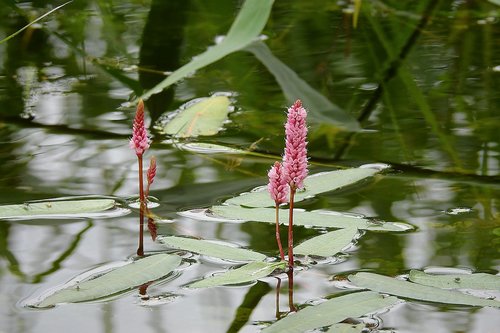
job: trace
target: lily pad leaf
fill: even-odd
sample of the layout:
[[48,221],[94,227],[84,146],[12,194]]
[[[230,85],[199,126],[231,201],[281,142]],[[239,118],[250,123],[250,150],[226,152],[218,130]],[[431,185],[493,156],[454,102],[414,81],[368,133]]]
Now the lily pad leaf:
[[264,333],[278,333],[282,332],[293,333],[299,333],[314,329],[331,325],[342,321],[348,318],[356,318],[394,305],[400,301],[397,298],[392,296],[384,297],[378,293],[369,291],[358,292],[333,298],[314,306],[307,307],[274,323],[262,331]]
[[308,117],[313,122],[338,126],[350,131],[358,131],[360,128],[358,121],[348,113],[328,100],[325,96],[321,94],[300,77],[290,68],[275,56],[264,42],[260,41],[255,41],[245,48],[244,50],[252,53],[269,71],[273,75],[280,86],[286,98],[290,104],[294,103],[299,97],[305,106],[309,110]]
[[[356,183],[367,178],[371,177],[376,174],[379,170],[368,168],[351,168],[353,169],[339,170],[321,173],[308,176],[304,181],[305,190],[297,192],[293,201],[298,202],[321,193],[337,190]],[[266,187],[260,187],[250,192],[241,194],[241,195],[227,200],[225,204],[240,205],[250,207],[273,207],[276,203],[271,199]]]
[[409,280],[418,284],[448,289],[467,289],[490,290],[496,290],[500,291],[500,276],[484,273],[462,274],[428,274],[424,272],[416,270],[411,270],[409,276]]
[[115,200],[109,199],[90,199],[86,200],[67,200],[61,201],[57,200],[51,201],[40,201],[21,204],[0,206],[0,219],[12,218],[13,219],[25,219],[48,218],[70,215],[84,216],[88,214],[101,212],[115,207]]
[[155,281],[168,275],[181,264],[181,259],[179,256],[166,254],[159,254],[143,258],[113,269],[103,274],[95,273],[82,282],[78,276],[61,288],[51,293],[32,303],[27,305],[31,307],[43,308],[50,307],[63,303],[72,303],[94,301],[116,295],[125,292],[149,282]]
[[350,227],[330,232],[314,237],[303,242],[294,248],[294,253],[302,255],[312,255],[325,257],[329,257],[334,255],[341,251],[348,246],[352,244],[353,241],[359,233],[357,228]]
[[287,263],[283,261],[270,263],[258,261],[247,264],[236,269],[227,271],[221,274],[213,276],[200,280],[188,285],[189,288],[203,288],[237,284],[251,282],[263,278],[271,274],[277,269],[284,269]]
[[[296,209],[294,212],[294,225],[298,225],[315,227],[340,228],[355,228],[364,230],[400,232],[411,230],[413,226],[404,223],[396,222],[380,222],[374,223],[367,219],[335,212],[327,211],[304,211]],[[275,223],[275,208],[247,208],[239,206],[227,205],[220,205],[218,206],[211,206],[210,211],[216,215],[228,219],[239,221],[249,221]],[[281,224],[288,225],[288,210],[283,209],[279,218]]]
[[459,305],[482,306],[500,307],[500,302],[495,300],[484,299],[452,290],[447,290],[429,286],[421,285],[414,283],[372,273],[360,272],[349,276],[349,280],[357,286],[380,292],[411,299],[430,302]]
[[230,102],[229,98],[225,96],[214,96],[207,98],[203,98],[189,103],[189,106],[183,109],[167,122],[161,131],[166,134],[181,138],[194,137],[201,135],[208,136],[217,134],[221,129],[228,116]]
[[265,255],[260,253],[249,250],[220,244],[205,240],[195,239],[183,237],[171,236],[158,237],[158,241],[162,244],[168,247],[193,252],[212,257],[229,260],[238,261],[261,261],[267,258]]
[[240,50],[255,40],[259,35],[267,22],[274,0],[260,0],[258,1],[245,1],[239,13],[235,19],[228,33],[220,43],[209,48],[203,53],[196,56],[187,64],[176,70],[164,80],[148,91],[144,93],[141,97],[146,100],[152,95],[160,92],[180,80],[190,75],[200,69],[215,62],[232,53]]

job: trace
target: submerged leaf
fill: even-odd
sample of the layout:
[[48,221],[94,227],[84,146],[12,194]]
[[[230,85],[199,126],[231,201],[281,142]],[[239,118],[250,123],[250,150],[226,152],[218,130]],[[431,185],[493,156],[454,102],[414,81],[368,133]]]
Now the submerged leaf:
[[[335,212],[319,211],[313,211],[311,212],[299,210],[294,210],[294,225],[335,228],[355,228],[364,230],[379,231],[388,231],[399,232],[411,230],[414,227],[408,224],[387,222],[374,223],[367,219],[343,214]],[[214,214],[224,218],[245,221],[249,221],[275,223],[275,209],[271,208],[247,208],[239,206],[227,205],[221,205],[219,206],[213,206],[209,209]],[[283,209],[279,218],[281,224],[288,225],[288,210]]]
[[227,285],[238,284],[254,281],[267,276],[274,272],[277,269],[284,269],[286,265],[284,261],[269,263],[257,261],[245,265],[236,269],[227,271],[221,274],[209,277],[198,281],[187,286],[190,288],[203,288]]
[[448,304],[478,306],[483,306],[500,307],[500,301],[485,299],[461,293],[457,291],[441,289],[434,287],[421,285],[393,278],[372,273],[360,272],[349,276],[349,280],[357,286],[380,292],[421,301],[434,302]]
[[438,274],[440,275],[429,274],[416,270],[411,270],[409,276],[409,280],[418,284],[442,288],[448,288],[457,289],[461,288],[468,289],[493,290],[500,291],[500,276],[485,273],[463,274]]
[[209,48],[203,53],[196,56],[187,64],[176,70],[164,80],[148,91],[143,94],[141,98],[146,100],[152,95],[160,92],[180,80],[190,75],[200,69],[221,59],[229,54],[242,49],[259,36],[267,21],[274,1],[272,0],[261,0],[257,1],[245,1],[238,15],[234,21],[227,35],[222,42]]
[[335,255],[351,244],[358,234],[358,228],[349,227],[347,228],[330,232],[314,237],[303,242],[294,248],[294,253],[302,255],[313,255],[327,257]]
[[143,284],[157,280],[168,275],[181,264],[181,259],[179,256],[166,254],[159,254],[140,259],[114,269],[101,275],[97,275],[91,279],[64,287],[47,296],[43,297],[33,304],[28,306],[41,308],[50,307],[62,303],[72,303],[93,301],[128,291]]
[[330,299],[318,305],[307,307],[296,313],[292,313],[286,317],[276,322],[262,331],[264,333],[276,333],[280,332],[287,333],[298,333],[334,324],[342,321],[347,318],[358,317],[395,305],[399,300],[394,297],[385,297],[375,292],[368,291],[364,292],[358,292]]
[[263,254],[249,250],[215,243],[210,241],[182,237],[168,236],[159,238],[159,242],[168,247],[198,253],[204,255],[222,259],[240,261],[261,261],[267,257]]
[[182,110],[171,119],[168,122],[163,129],[163,133],[182,138],[191,137],[195,137],[201,135],[207,136],[215,134],[219,132],[228,115],[230,102],[228,97],[224,96],[211,96],[213,97],[200,99],[199,101]]
[[[370,177],[376,174],[379,170],[368,168],[351,168],[353,169],[339,170],[320,173],[309,176],[304,180],[305,191],[298,191],[295,196],[294,201],[298,202],[321,193],[337,190],[356,183],[362,180]],[[250,192],[241,194],[241,195],[227,200],[225,203],[235,205],[240,205],[250,207],[272,207],[276,204],[274,202],[270,197],[266,187],[262,187]]]
[[113,208],[117,202],[111,199],[90,199],[88,200],[76,200],[54,201],[44,201],[21,204],[13,205],[6,205],[0,206],[0,218],[35,218],[50,217],[55,215],[78,214],[86,214],[100,212]]

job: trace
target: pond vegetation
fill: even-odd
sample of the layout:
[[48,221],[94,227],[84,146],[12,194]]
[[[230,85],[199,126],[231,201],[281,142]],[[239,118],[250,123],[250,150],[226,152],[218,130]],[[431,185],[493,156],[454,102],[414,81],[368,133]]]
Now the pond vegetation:
[[0,264],[1,315],[0,332],[72,331],[308,332],[487,332],[497,330],[500,302],[499,251],[500,247],[499,202],[500,135],[499,99],[500,69],[500,4],[496,1],[289,1],[124,1],[118,4],[98,0],[42,3],[2,1],[0,31],[0,123],[1,147]]

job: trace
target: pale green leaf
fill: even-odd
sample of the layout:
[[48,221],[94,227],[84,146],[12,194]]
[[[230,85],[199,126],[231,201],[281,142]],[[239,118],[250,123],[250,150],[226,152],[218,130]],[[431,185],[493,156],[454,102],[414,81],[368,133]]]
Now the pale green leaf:
[[341,323],[333,325],[328,329],[327,333],[362,333],[365,326],[364,324],[356,324],[358,325],[344,323]]
[[313,122],[324,124],[331,124],[345,129],[351,131],[356,131],[360,129],[359,124],[356,119],[336,105],[331,102],[323,95],[313,88],[285,64],[275,57],[266,44],[261,41],[256,41],[245,48],[245,50],[251,52],[269,71],[273,75],[280,86],[289,104],[293,104],[299,97],[308,111],[308,118]]
[[411,299],[430,302],[434,302],[448,304],[478,306],[485,306],[500,307],[500,301],[484,299],[452,290],[447,290],[429,286],[422,285],[372,273],[360,272],[349,276],[349,280],[357,286],[388,294]]
[[143,99],[147,99],[152,95],[160,92],[180,80],[190,75],[200,69],[221,59],[229,54],[242,49],[259,36],[267,21],[274,1],[273,0],[245,1],[245,2],[229,31],[222,42],[209,48],[203,53],[196,56],[187,64],[176,70],[164,80],[148,91],[141,96]]
[[238,284],[250,282],[263,278],[271,274],[277,269],[284,269],[287,263],[283,261],[271,263],[257,261],[245,265],[236,269],[227,271],[221,274],[209,277],[198,281],[188,285],[189,288],[203,288],[227,285]]
[[398,299],[394,297],[386,297],[374,292],[367,291],[365,292],[358,292],[330,299],[318,305],[306,307],[296,313],[292,313],[261,331],[264,333],[300,333],[317,328],[331,325],[342,321],[348,318],[358,317],[392,306],[398,302]]
[[182,138],[191,137],[195,137],[201,135],[208,136],[216,134],[220,131],[224,122],[227,118],[230,102],[228,97],[224,96],[211,96],[211,97],[201,99],[182,110],[171,119],[170,119],[163,129],[163,133]]
[[49,307],[63,303],[72,303],[94,301],[128,291],[149,282],[154,281],[166,276],[181,264],[181,259],[179,256],[166,254],[158,254],[139,259],[123,266],[114,269],[102,275],[98,275],[94,278],[64,287],[45,297],[33,304],[29,304],[29,306],[36,307]]
[[88,200],[75,200],[53,201],[44,201],[21,204],[0,206],[0,218],[31,218],[31,219],[72,214],[73,215],[95,213],[104,211],[113,208],[117,202],[111,199],[90,199]]
[[190,142],[188,143],[182,143],[178,144],[178,147],[183,150],[189,151],[201,154],[247,154],[248,152],[246,151],[221,145],[208,143],[198,142]]
[[294,248],[294,253],[302,255],[313,255],[327,257],[332,256],[341,251],[352,243],[354,238],[358,235],[358,228],[349,227],[347,228],[330,232],[314,237],[303,242]]
[[164,237],[159,237],[158,241],[162,244],[170,248],[179,249],[213,257],[222,259],[238,261],[262,261],[267,257],[263,254],[249,250],[215,243],[210,241],[183,237],[169,236]]
[[500,0],[487,0],[490,2],[496,5],[500,6]]
[[435,287],[442,288],[461,289],[459,288],[468,289],[493,290],[500,291],[500,276],[485,273],[463,274],[438,274],[440,275],[429,274],[416,270],[411,270],[409,276],[410,281],[420,284]]
[[[295,209],[294,212],[294,225],[335,228],[355,228],[364,230],[379,231],[388,231],[399,232],[411,230],[414,227],[406,223],[381,222],[374,223],[367,219],[348,215],[344,215],[340,213],[323,211],[314,211],[310,212]],[[238,221],[249,221],[275,223],[275,208],[247,208],[239,206],[227,205],[211,206],[210,211],[217,216]],[[288,224],[288,209],[280,209],[279,219],[281,224]]]
[[[298,202],[321,193],[337,190],[356,183],[367,178],[371,177],[376,174],[379,170],[368,168],[354,168],[350,169],[340,170],[320,173],[308,176],[304,181],[305,190],[301,191],[297,191],[294,202]],[[235,205],[240,205],[250,207],[271,207],[275,205],[274,201],[271,199],[266,187],[260,187],[251,192],[241,194],[241,195],[227,200],[225,203]]]

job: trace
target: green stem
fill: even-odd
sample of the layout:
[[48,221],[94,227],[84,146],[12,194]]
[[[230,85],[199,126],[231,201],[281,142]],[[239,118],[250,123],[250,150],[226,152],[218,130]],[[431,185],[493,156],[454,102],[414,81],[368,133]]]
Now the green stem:
[[137,251],[137,255],[140,256],[144,256],[143,237],[144,216],[145,206],[144,208],[145,202],[143,184],[143,162],[142,155],[137,155],[138,159],[139,171],[139,189],[140,211],[140,218],[139,241],[139,245]]
[[289,215],[288,236],[288,255],[289,269],[293,271],[294,262],[293,251],[293,217],[294,201],[294,197],[296,189],[296,187],[292,185],[290,189],[290,194]]
[[276,229],[275,234],[276,232],[276,238],[280,254],[280,257],[283,262],[284,260],[284,253],[280,237],[279,222],[279,205],[277,201],[276,203]]

